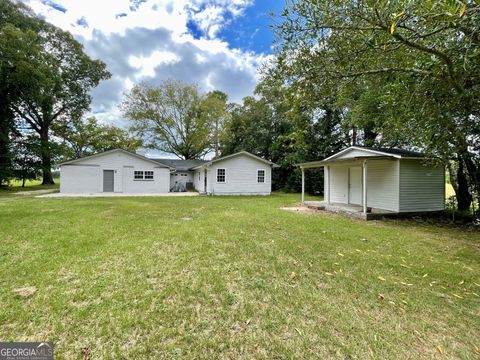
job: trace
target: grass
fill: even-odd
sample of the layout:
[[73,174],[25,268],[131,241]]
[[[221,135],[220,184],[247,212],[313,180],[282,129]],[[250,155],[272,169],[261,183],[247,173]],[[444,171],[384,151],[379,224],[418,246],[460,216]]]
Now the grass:
[[[480,234],[471,230],[434,226],[425,222],[399,221],[363,222],[332,215],[308,214],[283,211],[280,207],[298,202],[299,195],[276,195],[268,197],[109,198],[42,199],[25,196],[3,196],[0,200],[0,340],[5,341],[55,341],[57,359],[82,359],[82,348],[88,348],[92,358],[130,359],[169,358],[225,359],[350,358],[406,359],[453,358],[473,359],[479,357],[480,317]],[[22,296],[17,289],[29,287],[33,289]]]

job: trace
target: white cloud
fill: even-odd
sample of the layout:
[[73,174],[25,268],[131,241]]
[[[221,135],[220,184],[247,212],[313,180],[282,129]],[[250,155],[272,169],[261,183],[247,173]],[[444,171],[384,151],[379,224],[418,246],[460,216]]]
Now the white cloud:
[[[246,7],[251,6],[254,0],[117,0],[113,1],[97,0],[22,0],[48,21],[70,32],[85,45],[85,50],[91,57],[102,59],[113,76],[92,91],[92,113],[103,121],[125,124],[118,109],[123,96],[135,83],[142,81],[157,84],[168,78],[196,83],[205,91],[216,89],[226,92],[232,101],[239,101],[245,96],[250,94],[258,80],[257,69],[268,56],[231,48],[228,43],[218,38],[219,31],[230,23],[232,18],[242,16]],[[191,34],[188,24],[193,24],[201,31],[202,36]]]

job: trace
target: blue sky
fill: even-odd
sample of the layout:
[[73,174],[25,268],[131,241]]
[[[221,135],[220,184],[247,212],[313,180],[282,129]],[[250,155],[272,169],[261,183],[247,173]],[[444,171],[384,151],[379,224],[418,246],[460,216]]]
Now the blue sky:
[[197,84],[202,91],[221,90],[228,94],[230,101],[241,102],[242,98],[251,94],[259,80],[258,68],[272,57],[271,45],[274,37],[270,27],[272,23],[271,12],[279,14],[284,4],[282,0],[119,0],[112,1],[100,0],[22,0],[38,14],[55,25],[72,33],[84,46],[86,52],[90,57],[104,61],[113,78],[103,82],[92,91],[92,113],[102,122],[126,126],[129,122],[123,118],[119,107],[124,95],[135,83],[144,82],[156,85],[169,78]]

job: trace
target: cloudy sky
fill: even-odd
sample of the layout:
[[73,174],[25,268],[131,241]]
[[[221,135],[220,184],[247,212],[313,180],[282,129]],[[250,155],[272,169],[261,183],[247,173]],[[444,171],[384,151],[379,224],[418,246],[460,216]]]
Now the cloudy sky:
[[118,108],[124,94],[135,82],[146,81],[155,85],[168,77],[191,83],[197,83],[203,91],[218,89],[227,93],[231,101],[240,102],[243,97],[252,93],[258,78],[257,68],[271,55],[273,35],[268,27],[272,22],[270,12],[279,13],[284,2],[280,0],[89,0],[23,0],[37,13],[53,24],[72,33],[84,46],[86,51],[91,57],[103,60],[112,74],[112,78],[100,84],[92,93],[93,98],[92,111],[96,117],[107,123],[123,124]]

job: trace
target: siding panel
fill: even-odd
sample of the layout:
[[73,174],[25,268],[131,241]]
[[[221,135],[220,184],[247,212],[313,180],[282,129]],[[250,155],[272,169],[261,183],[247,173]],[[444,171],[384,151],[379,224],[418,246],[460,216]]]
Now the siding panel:
[[421,161],[415,160],[401,160],[400,165],[400,211],[405,212],[411,212],[434,211],[444,210],[445,200],[444,202],[445,190],[445,174],[443,166],[424,166]]
[[[208,171],[207,187],[210,193],[218,195],[269,195],[271,192],[271,166],[246,155],[239,155],[212,164]],[[216,175],[219,168],[226,169],[226,183],[217,183]],[[265,183],[257,183],[257,170],[265,170]]]
[[335,203],[348,203],[348,167],[346,166],[330,165],[330,202]]
[[367,206],[397,212],[399,211],[399,161],[381,160],[369,160],[367,164]]

